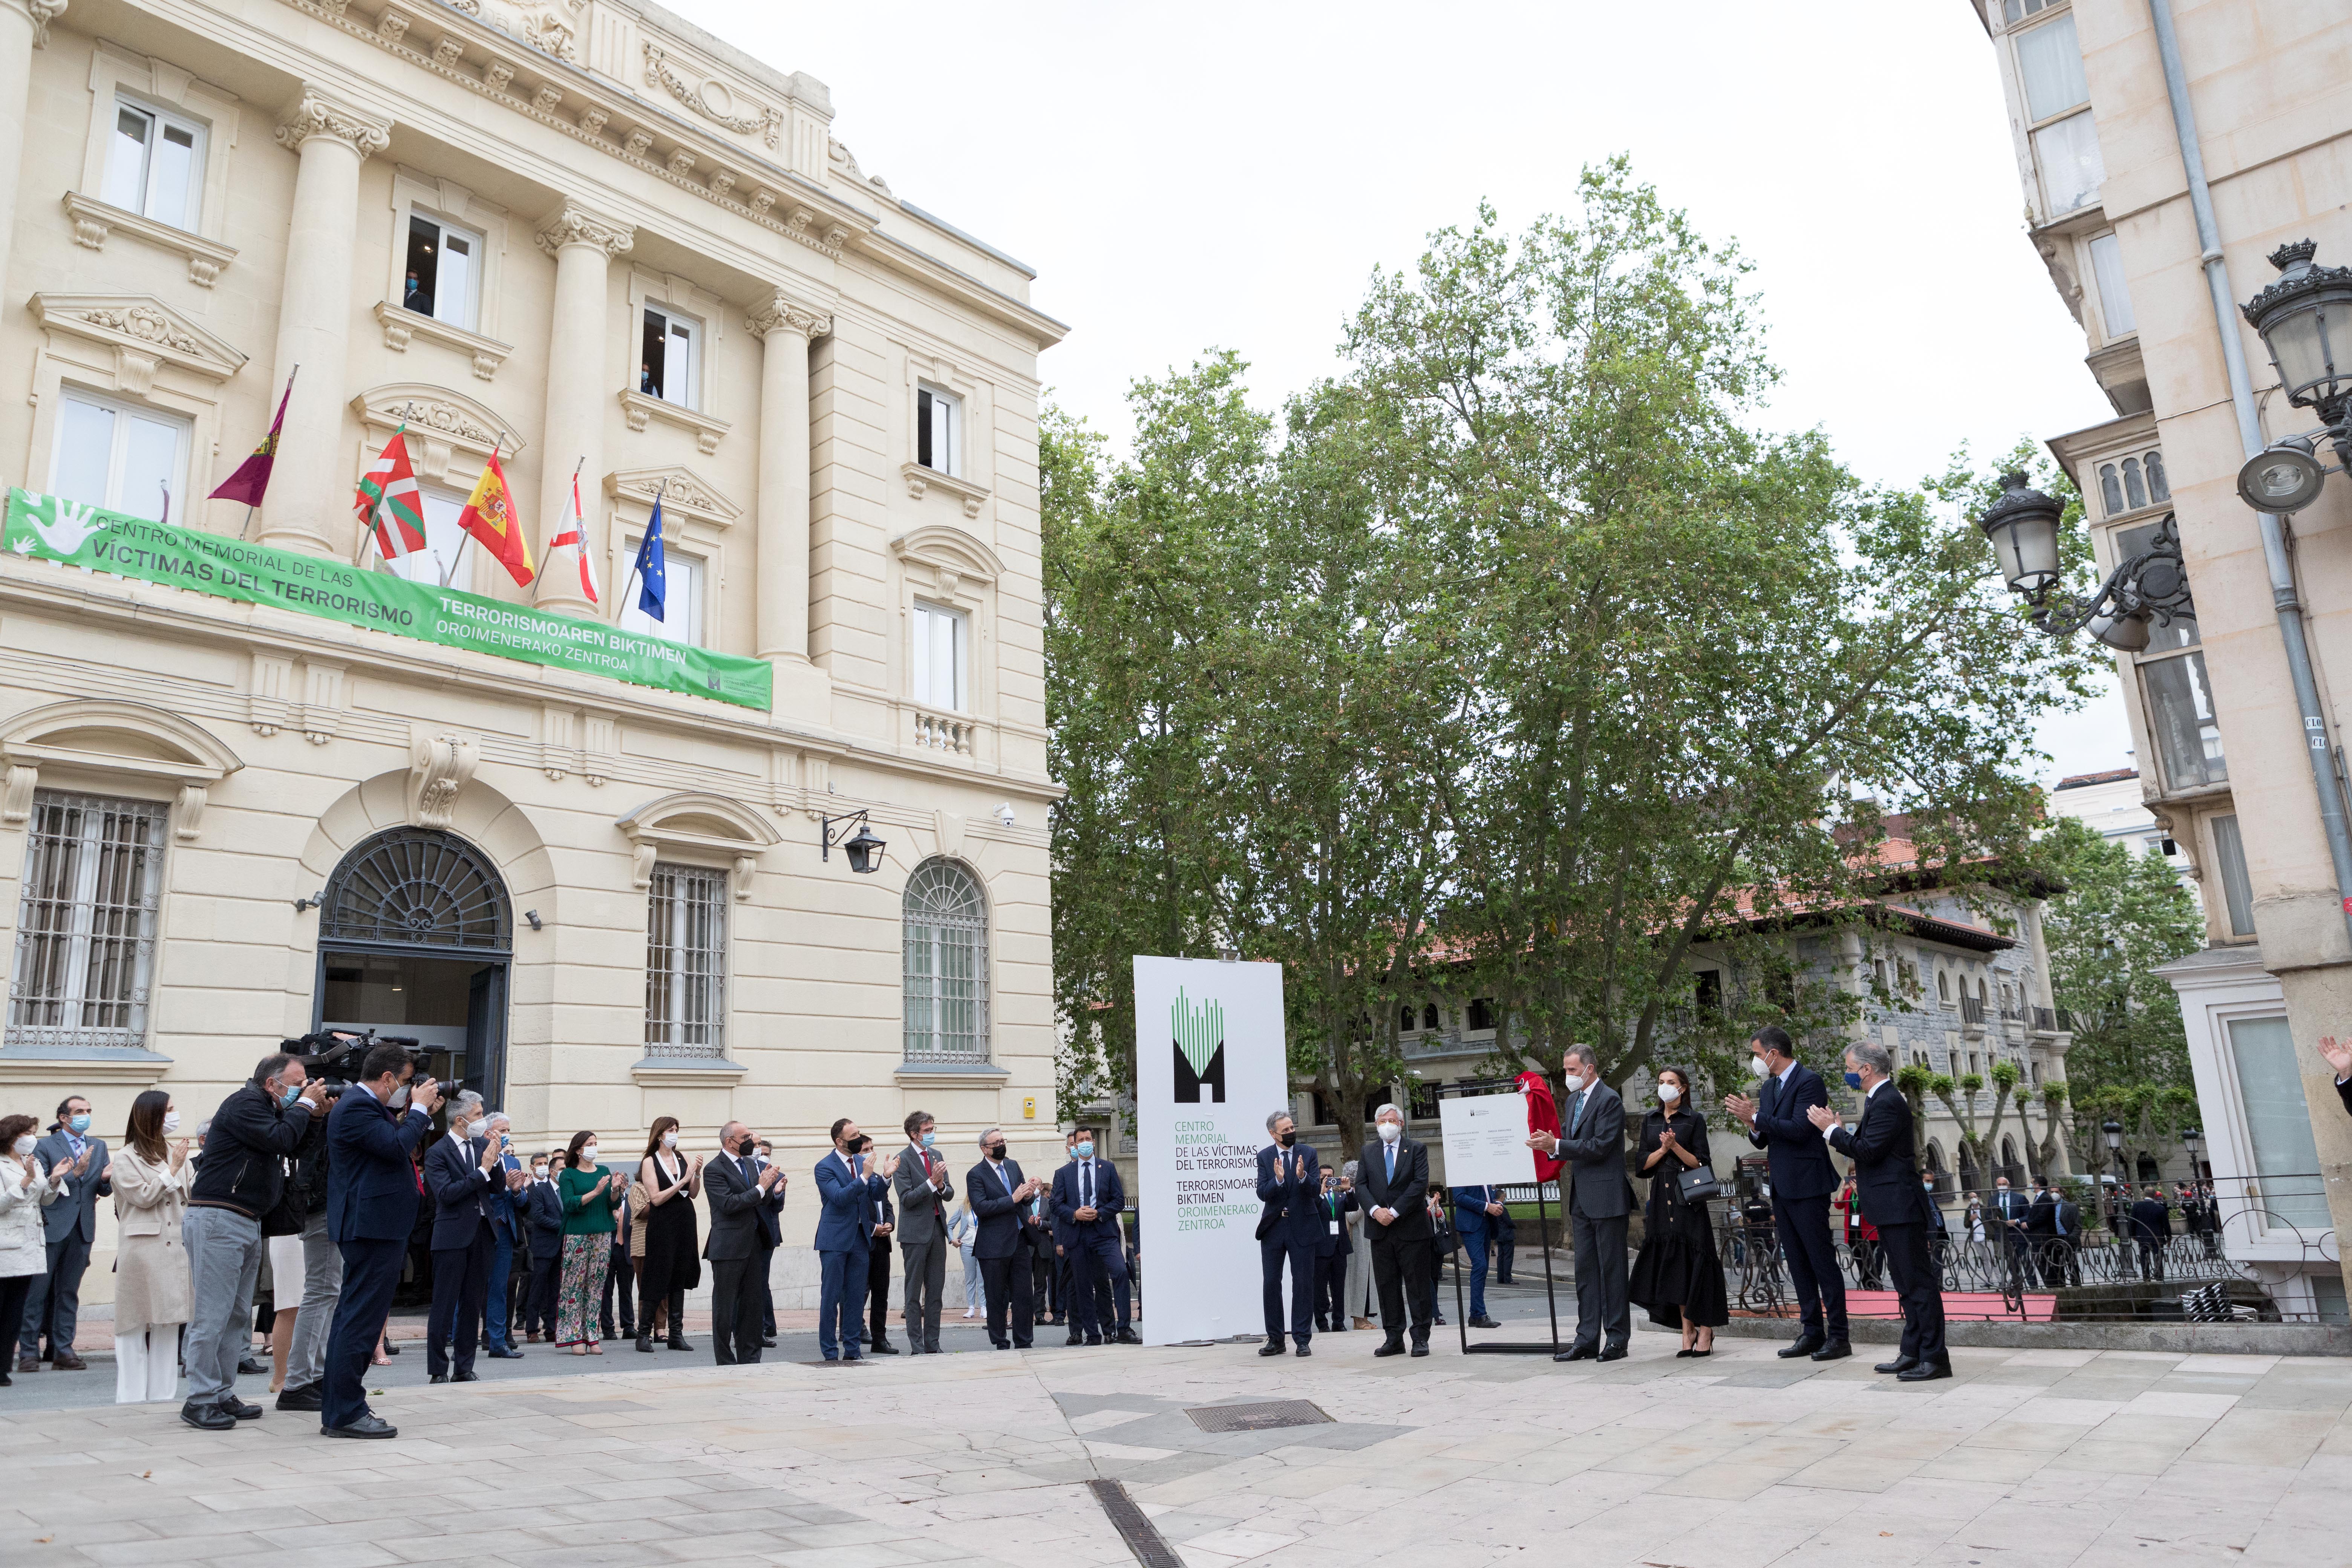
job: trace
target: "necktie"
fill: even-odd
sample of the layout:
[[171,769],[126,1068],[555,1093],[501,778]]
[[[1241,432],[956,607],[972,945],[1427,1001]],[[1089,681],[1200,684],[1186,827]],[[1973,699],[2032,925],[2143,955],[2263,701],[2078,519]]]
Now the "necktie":
[[1580,1090],[1576,1096],[1570,1117],[1570,1130],[1572,1134],[1580,1124],[1581,1115],[1589,1090]]
[[1396,1146],[1392,1142],[1385,1148],[1386,1171],[1388,1181],[1392,1184],[1394,1177]]
[[1091,1176],[1091,1162],[1081,1164],[1081,1187],[1082,1202],[1080,1206],[1092,1206]]

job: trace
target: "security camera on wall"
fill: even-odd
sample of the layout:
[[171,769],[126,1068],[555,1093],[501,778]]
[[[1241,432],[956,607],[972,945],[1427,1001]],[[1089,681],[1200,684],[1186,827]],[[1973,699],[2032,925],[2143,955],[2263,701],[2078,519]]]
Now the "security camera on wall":
[[992,815],[1004,828],[1011,829],[1016,826],[1016,816],[1013,809],[1009,803],[1000,804]]

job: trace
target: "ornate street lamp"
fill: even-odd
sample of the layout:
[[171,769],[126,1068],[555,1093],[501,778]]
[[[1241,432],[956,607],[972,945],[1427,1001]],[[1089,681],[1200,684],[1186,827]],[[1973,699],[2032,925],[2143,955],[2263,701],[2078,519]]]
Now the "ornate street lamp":
[[2279,514],[2298,510],[2318,498],[2326,475],[2352,466],[2352,268],[2314,266],[2316,244],[2307,239],[2282,247],[2268,258],[2282,275],[2241,308],[2245,318],[2263,338],[2290,405],[2315,412],[2340,460],[2336,466],[2321,464],[2312,435],[2288,436],[2247,461],[2239,473],[2238,487],[2242,498],[2257,510]]
[[[867,811],[861,810],[840,817],[821,817],[821,858],[829,860],[830,849],[837,844],[844,848],[853,874],[870,874],[881,868],[886,841],[871,833],[867,821]],[[845,841],[833,830],[836,823],[843,825],[841,834],[847,834],[849,826],[856,825],[857,832]]]
[[2181,1140],[2191,1162],[2192,1177],[2201,1177],[2201,1147],[2203,1140],[2200,1128],[2193,1127],[2183,1128],[2180,1134]]
[[2194,606],[2183,566],[2175,519],[2168,512],[2159,522],[2147,550],[2117,565],[2091,598],[2079,600],[2059,592],[2059,534],[2063,505],[2028,485],[2024,473],[2013,471],[2002,475],[2003,494],[1976,520],[1994,548],[2005,582],[2033,608],[2032,623],[2047,635],[2063,637],[2087,628],[2095,639],[2123,651],[2138,651],[2149,646],[2151,616],[2158,625],[2194,616]]

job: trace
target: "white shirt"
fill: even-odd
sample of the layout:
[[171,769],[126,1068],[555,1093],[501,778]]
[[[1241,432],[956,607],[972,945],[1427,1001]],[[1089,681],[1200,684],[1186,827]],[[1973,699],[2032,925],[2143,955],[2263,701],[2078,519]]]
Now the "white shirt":
[[[1878,1083],[1872,1086],[1864,1094],[1864,1104],[1866,1108],[1868,1100],[1891,1080],[1883,1078]],[[1832,1134],[1842,1129],[1843,1123],[1835,1123],[1822,1130],[1822,1135],[1825,1141],[1829,1140]]]

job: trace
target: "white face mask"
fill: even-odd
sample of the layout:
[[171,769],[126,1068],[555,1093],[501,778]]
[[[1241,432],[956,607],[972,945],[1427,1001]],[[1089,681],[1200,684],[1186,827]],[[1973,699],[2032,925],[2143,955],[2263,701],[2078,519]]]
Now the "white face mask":
[[1581,1092],[1585,1086],[1586,1080],[1580,1075],[1568,1075],[1563,1081],[1568,1093],[1574,1094]]
[[180,1117],[176,1110],[166,1111],[162,1121],[161,1132],[167,1136],[176,1134],[180,1129]]
[[1749,1069],[1752,1075],[1759,1079],[1767,1076],[1769,1071],[1768,1064],[1761,1056],[1751,1056]]
[[33,1153],[37,1141],[31,1135],[19,1136],[13,1145],[13,1152],[19,1161],[29,1159]]
[[665,1132],[662,1138],[662,1147],[666,1150],[674,1150],[677,1146],[679,1140],[676,1131]]
[[387,1103],[390,1108],[395,1110],[404,1110],[410,1102],[411,1089],[409,1086],[404,1084],[394,1089]]
[[1661,1083],[1656,1091],[1662,1102],[1670,1106],[1681,1097],[1681,1089],[1670,1083]]
[[1377,1124],[1377,1131],[1380,1138],[1383,1142],[1394,1143],[1400,1138],[1402,1130],[1400,1124],[1392,1121],[1382,1121]]
[[533,1180],[545,1181],[547,1174],[547,1168],[543,1165],[533,1165],[532,1170]]
[[598,1146],[591,1144],[582,1147],[579,1158],[579,1163],[582,1169],[595,1169],[598,1163]]

